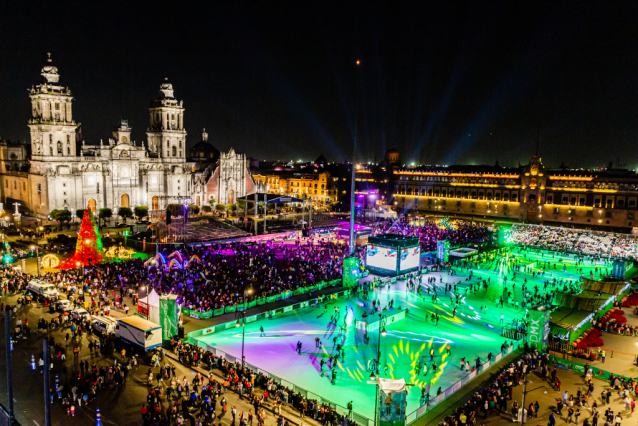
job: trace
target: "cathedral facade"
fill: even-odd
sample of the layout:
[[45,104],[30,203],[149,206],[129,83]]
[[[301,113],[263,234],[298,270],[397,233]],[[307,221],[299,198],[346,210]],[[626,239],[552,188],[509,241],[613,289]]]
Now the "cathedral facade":
[[[188,160],[183,102],[175,99],[172,85],[167,80],[161,84],[158,97],[150,103],[147,142],[137,143],[131,140],[131,128],[126,120],[122,120],[114,130],[111,137],[89,145],[81,140],[81,133],[73,114],[73,98],[70,88],[61,85],[58,71],[49,58],[41,73],[43,81],[29,90],[32,114],[29,121],[30,145],[15,146],[0,141],[0,192],[5,210],[13,211],[16,204],[40,217],[45,217],[54,209],[70,210],[73,214],[78,209],[89,208],[95,212],[101,208],[112,208],[115,215],[119,208],[146,205],[151,210],[162,210],[170,203],[208,204],[213,197],[217,202],[232,203],[252,189],[253,182],[245,155],[233,152],[223,153],[202,171],[203,159]],[[208,144],[206,132],[198,147]],[[215,149],[211,145],[207,152]]]
[[175,100],[172,85],[166,81],[161,84],[158,98],[152,101],[149,108],[148,147],[143,142],[139,145],[131,140],[131,127],[123,119],[110,138],[97,144],[76,143],[77,125],[73,118],[73,99],[70,89],[59,84],[58,69],[50,62],[42,70],[43,82],[30,90],[32,117],[29,123],[32,150],[29,174],[30,188],[35,197],[31,204],[31,210],[40,216],[44,216],[54,209],[76,210],[89,207],[94,211],[104,207],[112,208],[115,212],[121,207],[132,208],[139,205],[147,205],[152,211],[164,208],[169,202],[181,202],[189,197],[193,164],[186,161],[186,131],[184,127],[184,109],[182,101]]

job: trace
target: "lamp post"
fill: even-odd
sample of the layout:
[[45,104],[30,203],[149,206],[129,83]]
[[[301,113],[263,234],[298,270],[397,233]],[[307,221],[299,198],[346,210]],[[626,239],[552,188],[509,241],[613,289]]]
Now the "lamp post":
[[32,249],[36,250],[37,268],[37,276],[40,277],[40,264],[39,251],[39,247],[35,245],[31,247],[33,248]]
[[[380,319],[379,322],[379,329],[377,351],[377,370],[375,400],[374,425],[377,426],[377,417],[379,400],[380,384],[380,348],[381,336],[386,336],[387,334],[385,327],[387,320],[387,316],[384,314],[379,314]],[[375,380],[374,371],[370,377],[371,380]]]
[[247,306],[246,305],[246,294],[252,294],[253,289],[250,287],[247,289],[243,289],[244,309],[237,313],[237,317],[241,317],[241,325],[238,319],[234,327],[242,326],[242,351],[241,358],[242,368],[244,367],[245,361],[244,353],[245,339],[245,314]]

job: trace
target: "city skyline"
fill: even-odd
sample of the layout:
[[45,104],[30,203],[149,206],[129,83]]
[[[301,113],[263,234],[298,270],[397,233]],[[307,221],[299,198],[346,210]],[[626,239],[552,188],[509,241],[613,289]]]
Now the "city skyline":
[[249,4],[186,8],[168,14],[131,5],[124,24],[118,9],[93,11],[81,5],[69,10],[47,6],[38,15],[16,6],[5,6],[9,17],[30,16],[21,27],[6,25],[1,31],[6,42],[0,52],[0,77],[7,83],[0,105],[6,113],[0,118],[0,138],[28,140],[29,105],[26,90],[36,83],[49,51],[61,75],[60,84],[72,88],[76,104],[74,115],[89,145],[108,138],[121,119],[129,119],[133,141],[145,140],[148,102],[155,96],[157,85],[168,77],[186,110],[187,147],[200,141],[203,127],[209,135],[208,141],[224,152],[232,147],[254,158],[312,160],[323,154],[331,161],[351,160],[357,84],[360,80],[358,111],[359,161],[381,162],[386,149],[398,148],[403,162],[420,164],[524,164],[536,150],[536,139],[540,136],[540,157],[553,168],[563,163],[575,167],[599,167],[613,160],[635,169],[636,102],[635,59],[628,53],[636,49],[629,16],[634,16],[632,5],[594,6],[571,11],[566,4],[548,10],[490,6],[474,7],[460,3],[448,5],[359,6],[355,4],[333,9],[326,5],[293,6]]

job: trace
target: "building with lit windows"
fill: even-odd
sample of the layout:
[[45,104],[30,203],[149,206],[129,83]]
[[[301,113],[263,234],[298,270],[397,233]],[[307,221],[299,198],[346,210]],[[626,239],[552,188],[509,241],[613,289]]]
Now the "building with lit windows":
[[497,166],[466,166],[397,168],[393,170],[393,187],[392,202],[399,211],[411,211],[417,214],[452,216],[578,227],[583,228],[611,229],[629,233],[637,226],[636,211],[638,199],[638,176],[635,172],[623,169],[616,170],[610,167],[606,170],[594,171],[567,169],[550,169],[543,166],[541,157],[531,157],[529,164],[515,168],[505,168]]

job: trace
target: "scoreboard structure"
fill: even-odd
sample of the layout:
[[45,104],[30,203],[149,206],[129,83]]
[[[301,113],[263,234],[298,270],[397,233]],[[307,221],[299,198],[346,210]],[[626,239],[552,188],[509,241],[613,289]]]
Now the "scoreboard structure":
[[369,237],[366,249],[366,266],[369,271],[377,275],[388,276],[395,276],[419,269],[420,261],[420,245],[418,237],[410,237],[397,234],[384,234],[384,235]]

